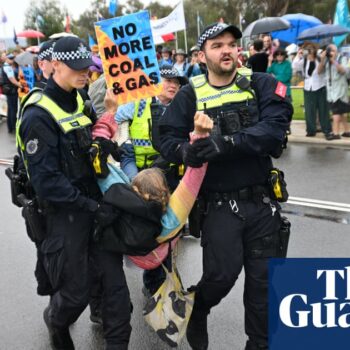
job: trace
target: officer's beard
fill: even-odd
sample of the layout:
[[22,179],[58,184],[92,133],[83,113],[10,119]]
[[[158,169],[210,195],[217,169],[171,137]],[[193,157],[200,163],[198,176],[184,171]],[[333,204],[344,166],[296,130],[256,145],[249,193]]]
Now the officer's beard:
[[220,63],[215,63],[207,57],[206,58],[206,63],[209,71],[213,72],[215,75],[222,76],[231,76],[235,71],[237,67],[237,62],[233,60],[232,59],[232,63],[230,66],[224,67],[221,66]]

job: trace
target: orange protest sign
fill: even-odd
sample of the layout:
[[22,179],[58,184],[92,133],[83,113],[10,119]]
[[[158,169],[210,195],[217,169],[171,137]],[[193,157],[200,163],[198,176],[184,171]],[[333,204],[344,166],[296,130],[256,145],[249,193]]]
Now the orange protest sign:
[[128,102],[159,95],[162,89],[158,64],[150,26],[149,15],[147,11],[105,20],[95,23],[95,29],[101,58],[108,88],[112,88],[118,100],[119,105],[124,104]]

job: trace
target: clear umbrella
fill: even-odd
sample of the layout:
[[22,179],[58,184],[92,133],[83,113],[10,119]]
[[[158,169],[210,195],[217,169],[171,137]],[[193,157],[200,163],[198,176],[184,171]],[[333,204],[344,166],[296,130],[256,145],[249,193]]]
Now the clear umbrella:
[[327,38],[341,35],[350,33],[350,29],[347,28],[339,25],[324,24],[306,30],[301,33],[298,38],[298,40],[302,41],[306,40],[319,39]]

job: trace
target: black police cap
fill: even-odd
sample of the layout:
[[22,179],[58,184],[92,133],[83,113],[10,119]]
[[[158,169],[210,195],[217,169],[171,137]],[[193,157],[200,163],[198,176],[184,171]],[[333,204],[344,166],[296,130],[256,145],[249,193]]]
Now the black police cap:
[[212,24],[205,28],[199,37],[197,43],[197,45],[201,50],[206,40],[215,38],[221,34],[226,31],[231,32],[235,39],[238,39],[242,37],[242,33],[239,29],[239,28],[233,25],[219,22],[217,22]]
[[41,44],[40,49],[38,55],[38,60],[42,61],[43,60],[51,61],[52,56],[53,48],[55,42],[54,40],[50,40]]
[[160,75],[162,78],[173,79],[178,79],[181,85],[184,85],[188,83],[188,79],[185,77],[180,75],[177,69],[171,65],[165,64],[160,67]]
[[66,64],[70,68],[77,71],[86,69],[93,65],[92,54],[90,48],[80,39],[76,37],[61,37],[54,45],[52,55],[52,60],[60,61]]

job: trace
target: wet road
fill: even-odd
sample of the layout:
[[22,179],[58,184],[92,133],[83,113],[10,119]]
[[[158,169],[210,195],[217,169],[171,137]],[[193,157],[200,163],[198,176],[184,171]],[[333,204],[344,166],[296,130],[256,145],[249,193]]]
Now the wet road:
[[[28,350],[41,350],[50,349],[48,334],[42,319],[42,312],[47,303],[47,298],[37,296],[35,292],[35,282],[33,272],[35,261],[35,253],[33,245],[26,236],[19,208],[13,206],[10,202],[9,184],[4,174],[5,166],[0,166],[0,196],[2,203],[0,210],[1,217],[0,234],[1,243],[0,248],[0,349],[13,350],[21,349]],[[350,203],[349,195],[350,151],[346,150],[302,145],[291,145],[281,159],[276,161],[276,165],[285,171],[289,191],[291,196]],[[289,250],[289,257],[349,257],[350,237],[349,226],[322,219],[316,219],[300,216],[302,212],[298,211],[298,215],[288,215],[292,224],[292,233]],[[210,350],[243,350],[245,342],[242,300],[243,275],[241,275],[235,287],[219,306],[213,309],[209,318]],[[158,350],[169,349],[142,320],[142,310],[144,299],[141,290],[141,270],[126,266],[126,272],[134,308],[132,320],[133,330],[129,349],[136,350]],[[186,287],[197,282],[201,274],[201,251],[198,240],[186,238],[180,241],[178,249],[178,266],[183,282]],[[70,330],[77,350],[94,349],[103,349],[101,329],[89,322],[89,314],[87,310]],[[4,122],[0,127],[0,158],[10,159],[15,149],[13,136],[8,136]],[[189,349],[188,343],[184,339],[179,349]]]

